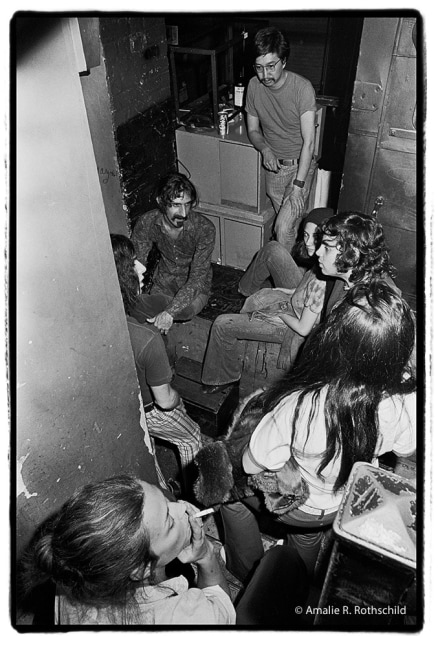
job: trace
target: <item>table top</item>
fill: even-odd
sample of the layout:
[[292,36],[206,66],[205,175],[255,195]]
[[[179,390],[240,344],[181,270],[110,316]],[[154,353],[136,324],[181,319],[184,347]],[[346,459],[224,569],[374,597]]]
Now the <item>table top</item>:
[[235,142],[243,145],[252,146],[247,135],[245,120],[243,116],[236,115],[232,120],[228,122],[228,133],[223,136],[219,134],[216,128],[211,128],[205,127],[189,129],[182,126],[177,130],[187,132],[191,134],[211,137],[223,141]]

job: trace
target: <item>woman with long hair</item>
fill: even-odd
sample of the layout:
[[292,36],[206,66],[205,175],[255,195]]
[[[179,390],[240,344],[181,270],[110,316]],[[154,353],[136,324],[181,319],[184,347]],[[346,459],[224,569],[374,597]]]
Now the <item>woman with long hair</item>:
[[[42,527],[26,557],[23,580],[27,591],[49,580],[56,584],[55,611],[55,625],[228,625],[237,623],[241,624],[294,625],[294,606],[304,604],[308,591],[306,569],[301,559],[293,547],[276,547],[267,553],[259,569],[235,610],[231,601],[227,580],[213,545],[205,534],[201,518],[196,516],[198,509],[186,501],[169,501],[157,487],[128,475],[121,475],[81,487],[64,504],[58,513]],[[186,573],[182,575],[179,563],[186,564]],[[290,590],[291,578],[295,581],[294,590]],[[196,573],[189,564],[196,565]]]
[[130,315],[132,310],[134,309],[141,294],[146,268],[138,259],[132,241],[124,235],[118,234],[111,234],[110,236],[119,283],[126,315]]
[[[276,518],[282,523],[307,530],[306,534],[290,535],[312,573],[322,535],[318,530],[331,524],[339,507],[344,487],[354,463],[360,460],[376,464],[378,456],[391,451],[399,455],[411,455],[416,448],[415,425],[415,380],[407,370],[415,340],[415,319],[407,303],[384,280],[354,285],[324,322],[311,333],[299,361],[291,371],[260,396],[260,406],[265,414],[252,434],[242,459],[243,468],[247,474],[279,473],[288,465],[297,466],[306,494],[304,501],[296,508]],[[234,558],[248,570],[257,559],[257,551],[252,555],[245,549],[246,537],[259,532],[252,514],[241,502],[222,507],[226,536],[227,554],[231,564]]]
[[[132,346],[148,429],[151,436],[171,443],[177,447],[181,466],[181,477],[186,491],[190,489],[190,473],[193,461],[201,445],[201,434],[199,425],[189,417],[178,393],[172,385],[173,374],[162,336],[153,324],[141,323],[136,319],[134,312],[139,300],[145,267],[138,261],[133,243],[125,236],[118,234],[111,234],[111,242]],[[160,484],[166,488],[166,481],[157,463],[156,464]]]
[[[55,624],[67,625],[102,624],[234,624],[235,614],[229,595],[228,585],[215,556],[212,545],[205,536],[201,520],[194,516],[197,509],[187,502],[169,502],[158,488],[128,475],[122,475],[80,488],[62,507],[58,514],[42,528],[27,560],[26,577],[28,585],[34,586],[49,579],[56,583]],[[181,562],[196,563],[198,570],[197,588],[190,588],[185,577],[167,578],[165,567],[177,557]]]

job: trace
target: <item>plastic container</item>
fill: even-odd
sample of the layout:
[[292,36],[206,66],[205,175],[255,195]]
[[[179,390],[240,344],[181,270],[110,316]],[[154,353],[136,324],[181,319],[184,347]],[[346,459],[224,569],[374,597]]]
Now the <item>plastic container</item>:
[[359,462],[354,465],[346,486],[342,502],[332,527],[336,535],[412,568],[416,568],[416,487],[411,481],[368,463]]

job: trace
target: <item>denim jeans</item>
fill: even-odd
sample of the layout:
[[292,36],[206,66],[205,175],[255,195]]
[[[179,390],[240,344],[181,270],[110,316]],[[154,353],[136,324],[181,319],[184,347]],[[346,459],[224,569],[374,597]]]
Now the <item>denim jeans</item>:
[[202,382],[208,385],[225,384],[240,380],[245,347],[245,341],[249,340],[282,343],[287,326],[282,322],[278,323],[271,323],[264,318],[259,318],[252,313],[248,314],[240,314],[220,315],[213,323],[204,359],[202,374]]
[[307,203],[317,166],[316,162],[312,159],[302,192],[304,203],[303,211],[295,217],[292,216],[289,200],[283,200],[285,192],[291,185],[297,174],[298,168],[298,164],[291,166],[281,166],[277,173],[266,171],[266,191],[274,207],[277,217],[275,222],[274,229],[277,241],[284,245],[288,251],[290,251],[296,239],[298,225],[302,217],[306,210]]
[[265,553],[236,607],[236,625],[256,625],[275,629],[279,627],[296,629],[304,626],[304,615],[300,610],[304,609],[309,591],[309,582],[303,562],[298,553],[292,546],[274,546]]
[[264,284],[270,276],[275,287],[280,288],[292,289],[298,286],[303,276],[304,272],[302,268],[298,267],[290,254],[283,245],[276,241],[270,241],[263,246],[256,255],[248,267],[241,279],[239,285],[239,290],[243,295],[248,296],[259,290]]
[[[240,380],[245,347],[245,341],[256,341],[282,343],[288,327],[281,321],[269,321],[264,317],[256,313],[220,315],[213,323],[204,359],[201,382],[208,385],[216,385],[229,383]],[[303,270],[297,266],[287,250],[279,243],[275,241],[270,241],[259,251],[240,281],[239,291],[247,297],[258,290],[270,275],[276,287],[291,289],[297,287],[303,276]],[[300,345],[303,338],[298,339]]]
[[[234,503],[225,504],[221,505],[221,515],[223,523],[227,563],[231,572],[243,581],[251,574],[260,560],[261,544],[261,537],[256,515],[260,513],[274,518],[273,514],[267,513],[258,498],[254,496]],[[287,544],[295,547],[306,566],[309,576],[312,576],[317,559],[324,530],[331,526],[336,515],[336,512],[326,515],[320,519],[314,516],[297,509],[279,517],[275,517],[275,521],[290,528],[287,537]]]

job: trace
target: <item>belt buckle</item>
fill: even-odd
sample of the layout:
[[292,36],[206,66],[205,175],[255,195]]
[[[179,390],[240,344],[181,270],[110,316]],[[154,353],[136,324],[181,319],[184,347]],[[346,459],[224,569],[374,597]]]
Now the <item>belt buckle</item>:
[[283,159],[279,160],[280,163],[281,164],[284,166],[294,166],[297,161],[296,159]]

